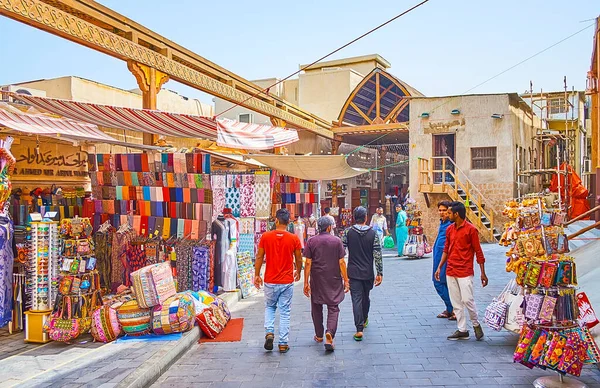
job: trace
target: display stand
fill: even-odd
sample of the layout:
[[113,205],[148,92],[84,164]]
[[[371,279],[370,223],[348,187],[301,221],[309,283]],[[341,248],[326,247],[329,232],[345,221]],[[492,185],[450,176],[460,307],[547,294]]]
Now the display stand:
[[518,201],[509,201],[504,213],[515,222],[509,224],[501,240],[502,245],[510,246],[506,269],[516,273],[516,281],[524,290],[524,322],[521,331],[521,335],[512,360],[530,368],[537,367],[558,372],[557,376],[547,376],[537,379],[534,385],[538,387],[586,387],[584,384],[573,378],[564,378],[566,374],[580,376],[584,364],[593,361],[590,357],[585,329],[580,327],[578,322],[579,310],[575,293],[577,282],[576,266],[573,257],[568,256],[569,250],[567,238],[563,227],[566,216],[559,201],[558,209],[547,208],[540,195],[530,195]]
[[538,378],[534,382],[534,387],[539,388],[587,388],[587,385],[573,378],[565,377],[560,374],[557,376],[546,376]]
[[51,310],[57,294],[58,276],[58,260],[59,256],[58,223],[50,221],[31,222],[31,234],[32,248],[30,252],[30,262],[32,290],[32,306],[31,310],[35,312],[42,311]]
[[409,258],[421,258],[430,252],[430,247],[428,244],[427,237],[425,236],[421,221],[422,213],[418,208],[414,200],[408,200],[406,204],[407,221],[409,238],[406,243],[415,246],[415,249],[407,249],[405,256]]
[[24,312],[26,321],[25,330],[25,337],[24,341],[30,343],[46,343],[51,341],[48,335],[43,329],[51,315],[51,310],[46,311],[28,311]]

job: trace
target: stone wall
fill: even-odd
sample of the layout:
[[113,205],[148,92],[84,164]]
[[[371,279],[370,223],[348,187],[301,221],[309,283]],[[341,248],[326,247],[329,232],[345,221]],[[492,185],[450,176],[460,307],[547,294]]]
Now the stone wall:
[[438,201],[451,201],[451,198],[445,194],[429,194],[429,200],[430,206],[428,209],[425,199],[424,194],[420,193],[413,197],[416,201],[418,207],[422,212],[422,225],[424,229],[424,232],[432,246],[435,241],[439,226],[439,216],[437,208]]
[[495,210],[494,219],[494,225],[498,231],[502,231],[504,223],[508,221],[507,217],[502,216],[502,211],[506,202],[507,201],[515,196],[513,183],[492,183],[478,184],[477,186],[484,197],[488,200],[489,204],[486,201],[486,208],[491,208]]

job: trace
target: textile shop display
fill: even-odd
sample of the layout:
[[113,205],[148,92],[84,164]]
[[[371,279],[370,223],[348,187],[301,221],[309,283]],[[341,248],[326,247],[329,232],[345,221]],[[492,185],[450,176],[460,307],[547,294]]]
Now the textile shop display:
[[284,176],[277,176],[273,189],[272,198],[273,206],[272,213],[274,214],[278,208],[287,208],[290,212],[292,219],[299,217],[307,218],[314,214],[318,214],[319,194],[319,183],[316,181],[307,181],[296,178]]
[[213,339],[223,330],[231,318],[231,314],[227,305],[223,300],[213,295],[208,296],[214,300],[210,303],[206,299],[203,301],[204,307],[196,316],[196,321],[202,331],[208,338]]
[[596,362],[597,346],[592,338],[585,335],[588,330],[585,320],[580,320],[580,309],[576,293],[577,281],[576,265],[573,257],[569,256],[569,248],[564,226],[567,217],[560,204],[558,209],[549,208],[541,195],[529,195],[519,201],[513,200],[507,202],[503,214],[509,218],[499,244],[510,247],[507,253],[506,271],[515,273],[516,277],[515,281],[523,290],[523,301],[520,306],[523,319],[520,337],[513,359],[529,368],[537,367],[575,376],[580,376],[584,364]]
[[108,219],[114,227],[118,227],[123,223],[130,221],[127,215],[131,215],[132,226],[139,236],[161,235],[166,239],[172,236],[200,239],[206,236],[208,225],[212,218],[213,195],[210,180],[210,155],[198,153],[162,153],[146,154],[89,155],[90,175],[95,199],[94,206],[94,224],[96,228]]

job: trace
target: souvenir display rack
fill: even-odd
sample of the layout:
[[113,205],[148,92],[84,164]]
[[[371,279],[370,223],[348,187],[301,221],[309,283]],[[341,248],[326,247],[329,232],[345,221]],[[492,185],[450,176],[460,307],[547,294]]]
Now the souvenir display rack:
[[427,238],[424,233],[421,218],[423,213],[419,210],[415,200],[411,198],[408,198],[405,205],[405,210],[407,214],[407,222],[409,237],[406,243],[416,245],[417,248],[412,255],[407,251],[405,255],[410,258],[420,258],[431,252],[431,248],[428,244]]
[[[58,316],[64,317],[70,314],[76,319],[80,319],[81,328],[80,334],[89,331],[94,307],[100,299],[100,277],[96,269],[96,261],[93,237],[93,229],[90,218],[63,219],[60,224],[59,230],[62,241],[59,263],[60,267],[60,280],[53,312]],[[71,311],[63,311],[67,308]]]
[[31,311],[44,311],[51,310],[57,294],[58,283],[59,247],[58,222],[31,222],[31,231],[30,270],[31,277],[30,280],[32,295]]
[[514,354],[513,360],[529,368],[537,367],[558,372],[558,378],[545,376],[535,381],[534,386],[544,387],[551,386],[572,387],[585,386],[574,379],[566,379],[564,375],[580,376],[584,364],[598,362],[597,347],[587,327],[579,327],[579,310],[575,293],[577,284],[576,266],[573,257],[567,255],[569,251],[568,241],[564,231],[565,213],[560,209],[549,209],[541,196],[531,195],[525,197],[520,201],[508,201],[504,213],[510,220],[499,243],[505,246],[510,246],[507,256],[506,271],[516,273],[516,282],[523,288],[524,298],[524,320],[518,344]]

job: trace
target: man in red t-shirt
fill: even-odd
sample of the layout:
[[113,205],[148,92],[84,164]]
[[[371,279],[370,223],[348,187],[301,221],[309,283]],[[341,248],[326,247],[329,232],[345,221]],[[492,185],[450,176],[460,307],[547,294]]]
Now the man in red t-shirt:
[[264,284],[260,274],[263,262],[266,254],[267,259],[265,267],[264,291],[265,299],[265,328],[266,332],[264,348],[269,351],[273,349],[275,312],[278,306],[280,310],[279,337],[279,351],[284,354],[289,350],[288,341],[290,322],[290,315],[294,281],[299,281],[302,266],[301,243],[296,235],[286,230],[290,220],[290,212],[286,209],[279,209],[276,214],[276,229],[263,234],[261,238],[255,264],[255,275],[254,286],[259,289]]
[[470,223],[466,221],[466,209],[463,203],[454,202],[448,210],[450,220],[455,223],[447,227],[445,245],[440,263],[435,274],[435,279],[440,282],[440,271],[447,261],[446,278],[451,301],[458,324],[458,330],[446,339],[451,340],[464,340],[469,339],[469,334],[465,312],[465,307],[468,311],[477,340],[481,340],[484,335],[482,328],[478,320],[478,314],[473,295],[474,262],[474,255],[480,267],[482,287],[487,287],[488,279],[485,272],[485,258],[480,244],[478,230]]

